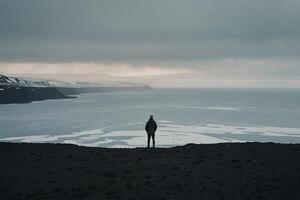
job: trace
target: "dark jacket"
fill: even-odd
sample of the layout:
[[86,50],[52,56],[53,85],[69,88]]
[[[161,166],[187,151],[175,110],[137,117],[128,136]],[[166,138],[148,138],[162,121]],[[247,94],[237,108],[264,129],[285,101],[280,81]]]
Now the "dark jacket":
[[151,135],[155,133],[157,129],[157,125],[155,121],[154,120],[150,118],[146,124],[145,129],[148,135],[149,134]]

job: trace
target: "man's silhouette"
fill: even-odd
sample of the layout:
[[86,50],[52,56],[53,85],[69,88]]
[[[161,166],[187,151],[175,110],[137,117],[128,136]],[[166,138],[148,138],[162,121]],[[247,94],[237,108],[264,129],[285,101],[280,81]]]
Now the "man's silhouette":
[[150,140],[152,136],[153,145],[153,148],[155,148],[155,133],[157,129],[157,125],[153,118],[153,116],[151,115],[147,123],[146,124],[145,129],[147,133],[148,137],[148,142],[147,140],[148,148],[150,147]]

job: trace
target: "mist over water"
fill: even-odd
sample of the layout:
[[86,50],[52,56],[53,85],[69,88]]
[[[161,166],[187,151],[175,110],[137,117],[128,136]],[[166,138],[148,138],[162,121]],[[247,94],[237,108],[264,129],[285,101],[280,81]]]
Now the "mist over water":
[[166,147],[191,143],[245,142],[250,141],[267,142],[300,143],[300,89],[294,89],[162,89],[150,91],[138,92],[122,92],[79,95],[77,99],[55,100],[50,100],[25,104],[0,105],[0,141],[70,143],[88,146],[119,147],[129,147],[144,146],[146,142],[145,124],[151,113],[158,124],[157,146]]

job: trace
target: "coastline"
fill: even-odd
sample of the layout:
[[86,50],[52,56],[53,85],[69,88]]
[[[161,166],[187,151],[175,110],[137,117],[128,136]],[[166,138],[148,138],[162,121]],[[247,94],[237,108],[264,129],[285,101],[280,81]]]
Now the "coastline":
[[300,144],[254,143],[189,144],[184,146],[169,148],[148,149],[144,148],[126,149],[114,149],[91,147],[85,147],[68,144],[4,143],[0,142],[0,149],[0,186],[0,194],[2,199],[143,199],[272,199],[300,199]]
[[130,83],[118,83],[119,85],[104,86],[100,84],[94,83],[82,82],[72,83],[56,81],[42,80],[35,80],[25,79],[13,77],[8,77],[0,74],[0,104],[21,104],[30,103],[36,101],[42,101],[52,99],[63,99],[78,98],[75,96],[84,93],[100,93],[107,92],[130,91],[135,91],[152,90],[152,88],[145,84],[141,85]]
[[19,87],[14,86],[0,85],[0,105],[3,104],[21,104],[30,103],[36,101],[41,101],[53,99],[70,99],[75,98],[77,97],[73,96],[66,95],[59,91],[59,89],[54,87],[27,87],[17,86]]

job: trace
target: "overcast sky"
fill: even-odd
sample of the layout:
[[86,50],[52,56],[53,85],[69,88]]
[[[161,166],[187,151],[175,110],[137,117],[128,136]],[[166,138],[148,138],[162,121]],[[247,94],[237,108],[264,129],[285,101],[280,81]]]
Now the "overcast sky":
[[147,81],[156,86],[192,87],[205,86],[245,86],[300,87],[300,0],[160,0],[45,0],[0,0],[0,73],[13,74],[32,74],[36,73],[51,74],[64,73],[62,74],[80,73],[107,74],[111,76],[124,78],[129,75],[131,80]]

